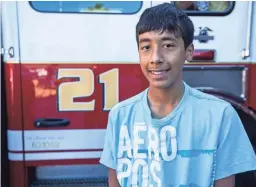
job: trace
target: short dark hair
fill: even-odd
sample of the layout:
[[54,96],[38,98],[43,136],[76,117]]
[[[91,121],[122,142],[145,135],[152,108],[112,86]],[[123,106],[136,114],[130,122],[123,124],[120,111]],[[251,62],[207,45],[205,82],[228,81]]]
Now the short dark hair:
[[186,13],[181,10],[174,5],[170,3],[162,3],[162,4],[149,8],[146,9],[141,16],[139,21],[136,26],[136,39],[138,44],[138,36],[146,32],[155,31],[163,32],[166,31],[173,33],[174,33],[175,37],[180,38],[181,36],[184,42],[185,49],[193,42],[194,32],[194,27],[193,23],[190,19],[186,14]]

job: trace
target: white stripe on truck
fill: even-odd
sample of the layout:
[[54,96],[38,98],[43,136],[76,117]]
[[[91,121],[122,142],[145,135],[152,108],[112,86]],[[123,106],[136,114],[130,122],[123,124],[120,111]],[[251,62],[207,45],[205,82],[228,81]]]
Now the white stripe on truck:
[[[24,151],[35,151],[56,150],[74,150],[97,149],[103,149],[105,136],[105,129],[83,129],[79,130],[24,130]],[[8,151],[23,151],[22,131],[20,130],[8,130]]]
[[25,161],[32,161],[51,160],[56,160],[75,159],[95,159],[100,158],[102,151],[81,151],[79,152],[54,152],[36,153],[8,153],[8,156],[9,160],[14,161],[21,161],[23,160],[23,156],[25,156]]

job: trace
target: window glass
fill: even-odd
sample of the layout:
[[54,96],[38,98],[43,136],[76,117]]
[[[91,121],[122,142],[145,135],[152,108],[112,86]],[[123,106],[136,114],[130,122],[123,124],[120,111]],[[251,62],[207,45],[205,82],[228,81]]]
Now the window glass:
[[216,14],[223,15],[228,14],[231,12],[234,5],[234,2],[230,1],[173,1],[174,5],[183,10],[191,15],[199,14],[200,15],[208,14],[209,15],[218,15]]
[[100,13],[121,14],[133,14],[139,11],[142,5],[142,1],[31,1],[30,3],[32,7],[36,10],[40,12],[46,12],[67,13],[95,13],[99,14]]

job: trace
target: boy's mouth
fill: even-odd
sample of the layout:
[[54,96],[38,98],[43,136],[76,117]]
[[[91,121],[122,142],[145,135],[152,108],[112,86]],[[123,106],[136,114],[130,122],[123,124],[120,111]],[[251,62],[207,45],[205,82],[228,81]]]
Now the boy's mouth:
[[148,71],[154,75],[161,75],[169,71],[171,69],[164,69],[160,70],[150,70]]

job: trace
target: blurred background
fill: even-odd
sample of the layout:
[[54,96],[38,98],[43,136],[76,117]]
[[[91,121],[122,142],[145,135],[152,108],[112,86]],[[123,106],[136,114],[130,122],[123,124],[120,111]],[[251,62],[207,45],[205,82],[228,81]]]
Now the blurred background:
[[[147,82],[140,71],[135,32],[135,26],[140,16],[145,9],[164,2],[157,1],[8,1],[0,1],[1,22],[1,115],[2,187],[77,186],[107,186],[107,169],[97,163],[102,151],[108,115],[111,108],[117,103],[140,92],[148,86]],[[185,64],[183,78],[189,85],[207,93],[212,94],[231,103],[238,113],[244,125],[246,131],[255,150],[256,144],[256,1],[164,1],[183,9],[187,13],[194,23],[195,28],[194,39],[195,51],[193,61]],[[236,180],[236,187],[256,187],[256,173],[253,171],[237,175]]]

